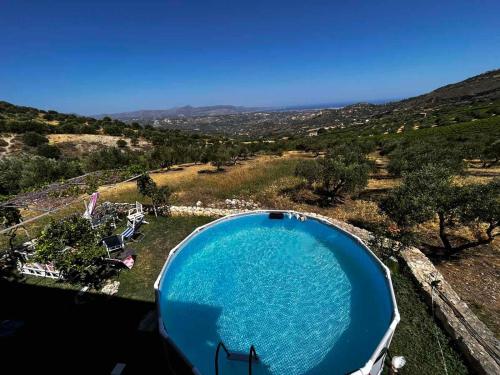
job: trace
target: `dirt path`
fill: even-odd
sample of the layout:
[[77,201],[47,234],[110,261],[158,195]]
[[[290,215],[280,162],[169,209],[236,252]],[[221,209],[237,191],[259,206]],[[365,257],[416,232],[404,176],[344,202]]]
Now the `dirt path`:
[[14,143],[15,135],[11,135],[9,134],[2,137],[0,139],[2,139],[9,144],[2,149],[0,149],[0,158],[7,156],[12,152],[12,148]]

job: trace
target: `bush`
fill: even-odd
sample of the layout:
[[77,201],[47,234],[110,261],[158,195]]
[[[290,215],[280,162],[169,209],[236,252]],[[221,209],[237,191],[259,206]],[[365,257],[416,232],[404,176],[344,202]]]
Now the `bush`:
[[25,164],[21,158],[13,157],[8,157],[6,158],[0,159],[0,195],[9,195],[18,193],[20,189],[19,183],[20,177],[20,172],[22,171]]
[[23,143],[29,146],[34,147],[38,146],[45,143],[48,143],[48,139],[44,136],[38,133],[29,131],[31,132],[24,133],[22,140],[23,138]]
[[497,140],[489,144],[487,142],[483,147],[480,152],[480,158],[483,164],[483,167],[490,167],[494,165],[499,163],[500,159],[500,140]]
[[121,139],[119,139],[116,143],[119,148],[123,148],[127,147],[127,142],[125,140]]
[[25,155],[21,157],[8,157],[0,160],[0,194],[5,195],[18,194],[21,190],[43,185],[57,180],[63,178],[70,178],[82,174],[79,161],[58,161],[39,156],[33,156]]
[[498,107],[494,107],[488,110],[488,113],[498,115],[500,115],[500,106],[496,106]]
[[108,135],[117,136],[121,136],[122,134],[122,127],[118,125],[114,124],[109,124],[105,125],[104,124],[103,131],[104,129],[104,134]]
[[99,277],[98,272],[105,264],[106,251],[101,244],[102,237],[109,234],[108,229],[104,228],[100,230],[93,230],[89,221],[79,216],[73,216],[65,220],[53,221],[44,229],[38,239],[34,255],[34,260],[45,264],[52,263],[56,268],[60,270],[64,278],[71,283],[94,284],[99,284],[103,279]]
[[97,152],[92,153],[87,156],[83,161],[83,166],[84,170],[88,172],[102,170],[108,170],[117,169],[122,167],[127,166],[134,162],[138,161],[138,155],[126,150],[121,150],[117,148],[111,147],[113,148],[104,148]]
[[137,147],[139,144],[139,138],[135,135],[131,137],[130,140],[132,146]]
[[0,227],[8,228],[9,227],[13,225],[17,224],[21,222],[22,218],[21,214],[18,208],[2,206],[0,204]]
[[295,176],[303,178],[306,182],[309,188],[312,188],[314,183],[316,182],[321,172],[320,164],[315,160],[300,160],[297,164],[295,171]]
[[53,145],[46,144],[42,144],[38,146],[36,151],[37,155],[53,159],[59,159],[61,155],[61,151],[60,150],[57,146]]
[[78,127],[79,126],[72,123],[64,123],[60,125],[57,127],[58,133],[65,134],[73,134],[78,133],[77,129]]

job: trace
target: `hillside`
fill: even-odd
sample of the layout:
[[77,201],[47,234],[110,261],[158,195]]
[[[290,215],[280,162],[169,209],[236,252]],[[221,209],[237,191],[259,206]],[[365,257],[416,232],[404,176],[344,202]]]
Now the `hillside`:
[[408,124],[413,128],[436,126],[453,122],[453,116],[464,116],[471,119],[484,117],[489,110],[494,111],[489,115],[494,115],[495,108],[500,106],[500,70],[494,70],[470,78],[463,81],[445,86],[423,95],[385,104],[360,103],[337,109],[274,109],[228,106],[194,107],[189,106],[163,110],[137,111],[109,115],[110,117],[127,122],[137,122],[143,125],[152,125],[158,128],[193,131],[201,133],[216,133],[253,138],[274,136],[307,135],[316,135],[319,130],[347,129],[349,128],[363,132],[367,129],[367,134],[392,133],[405,130]]
[[336,110],[324,110],[321,114],[310,120],[301,124],[302,128],[316,129],[321,128],[332,128],[349,129],[363,135],[369,135],[399,133],[407,130],[447,125],[463,122],[488,118],[500,114],[500,70],[494,70],[465,80],[460,82],[444,86],[426,94],[396,102],[378,105],[363,103],[346,107]]
[[422,105],[450,103],[454,104],[459,103],[469,103],[481,100],[488,100],[492,101],[500,99],[500,68],[472,77],[460,82],[444,86],[433,91],[427,94],[408,99],[394,104],[397,106],[422,106]]

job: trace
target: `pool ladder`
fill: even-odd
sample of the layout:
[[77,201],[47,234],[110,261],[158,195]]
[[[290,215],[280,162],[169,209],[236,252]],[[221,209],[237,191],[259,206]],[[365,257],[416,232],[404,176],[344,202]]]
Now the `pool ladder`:
[[248,374],[251,375],[252,373],[252,364],[255,360],[256,363],[259,360],[255,349],[253,345],[251,345],[248,355],[241,353],[232,353],[228,351],[228,350],[222,341],[220,341],[217,347],[215,354],[215,375],[219,375],[219,368],[218,359],[221,347],[225,351],[227,360],[241,361],[245,362],[248,361],[249,365],[248,370]]

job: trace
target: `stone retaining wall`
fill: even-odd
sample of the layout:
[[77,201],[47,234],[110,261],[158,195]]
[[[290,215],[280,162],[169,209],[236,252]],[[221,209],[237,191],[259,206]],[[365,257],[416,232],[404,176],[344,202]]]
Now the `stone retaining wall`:
[[[500,374],[500,343],[486,326],[470,309],[462,300],[425,255],[417,248],[411,247],[401,251],[401,257],[419,286],[428,304],[434,303],[434,309],[436,316],[450,336],[457,342],[459,348],[468,361],[473,371],[480,374],[496,375]],[[179,206],[171,206],[170,210],[173,215],[218,216],[222,216],[253,211],[246,209],[231,209]],[[309,216],[324,219],[358,237],[366,243],[372,235],[368,231],[334,219],[312,213],[305,213]]]

